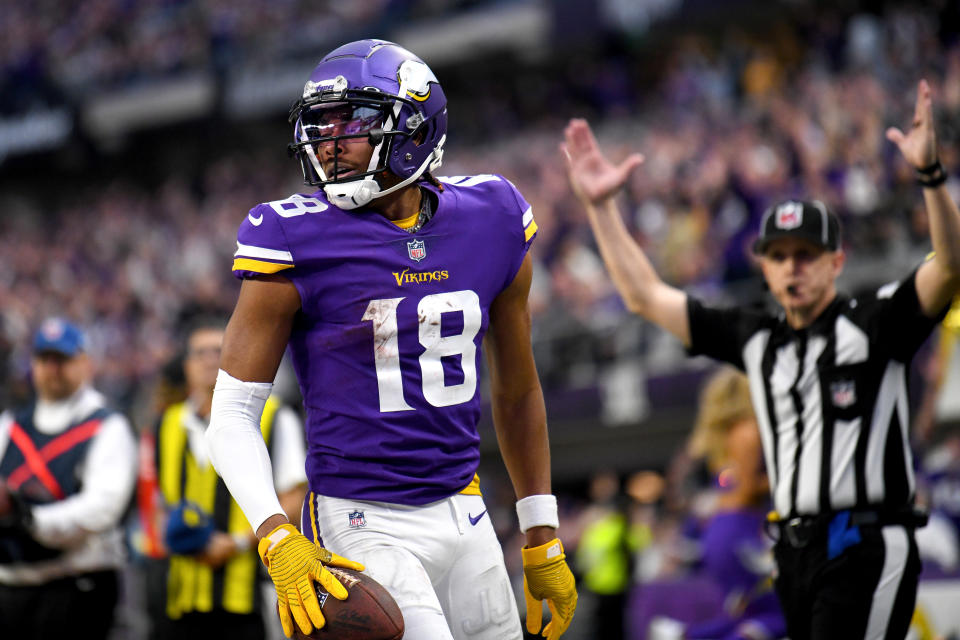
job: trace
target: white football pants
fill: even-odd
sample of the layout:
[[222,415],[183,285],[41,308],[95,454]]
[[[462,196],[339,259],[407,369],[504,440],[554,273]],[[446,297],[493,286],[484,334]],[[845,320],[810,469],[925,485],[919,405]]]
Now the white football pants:
[[309,537],[313,534],[311,519],[316,523],[316,531],[326,548],[348,559],[364,563],[367,573],[391,593],[403,613],[405,628],[404,640],[522,640],[522,634],[517,606],[504,563],[503,554],[482,497],[457,494],[447,499],[419,507],[317,496],[304,512],[303,532]]

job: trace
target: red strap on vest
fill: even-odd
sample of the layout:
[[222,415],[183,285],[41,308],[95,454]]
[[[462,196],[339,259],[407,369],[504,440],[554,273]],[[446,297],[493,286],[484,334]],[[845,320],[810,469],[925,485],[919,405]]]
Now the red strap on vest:
[[17,489],[34,474],[56,499],[61,500],[65,497],[64,493],[46,463],[64,453],[80,443],[94,436],[101,426],[101,420],[95,419],[81,424],[46,444],[41,450],[37,450],[33,442],[22,428],[16,422],[11,425],[11,440],[18,446],[26,462],[9,475],[8,484],[12,489]]
[[139,467],[136,491],[140,524],[144,534],[144,547],[143,551],[147,556],[156,558],[163,557],[164,553],[160,528],[160,522],[162,510],[158,501],[159,490],[155,459],[156,451],[156,442],[154,437],[148,430],[142,434],[139,444]]

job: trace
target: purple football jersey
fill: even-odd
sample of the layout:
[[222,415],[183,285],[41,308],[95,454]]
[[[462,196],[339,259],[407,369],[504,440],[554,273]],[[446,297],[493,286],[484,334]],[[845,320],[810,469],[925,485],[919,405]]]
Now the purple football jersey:
[[772,569],[772,558],[762,532],[765,515],[764,510],[745,508],[718,512],[706,523],[701,541],[703,552],[704,571],[718,582],[727,596],[733,593],[751,593],[756,589],[756,585],[768,577],[766,572]]
[[307,412],[307,473],[311,490],[321,495],[417,505],[445,498],[469,485],[479,461],[478,443],[480,346],[488,325],[490,304],[513,280],[537,230],[530,207],[508,180],[494,174],[443,179],[443,192],[423,182],[439,199],[435,214],[416,234],[408,233],[374,211],[344,211],[332,206],[320,191],[254,207],[240,227],[233,271],[240,279],[276,272],[290,279],[301,294],[302,307],[295,320],[289,346]]

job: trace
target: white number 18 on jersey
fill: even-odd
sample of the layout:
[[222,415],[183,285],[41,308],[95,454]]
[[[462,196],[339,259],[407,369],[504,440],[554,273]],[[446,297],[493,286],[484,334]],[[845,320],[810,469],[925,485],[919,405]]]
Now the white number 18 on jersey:
[[[422,389],[425,400],[434,407],[443,407],[464,403],[473,398],[477,387],[476,348],[474,340],[481,327],[482,314],[478,295],[471,289],[430,295],[421,298],[417,306],[419,342],[425,349],[419,359],[422,377]],[[413,410],[404,397],[400,360],[397,315],[399,306],[404,297],[370,300],[361,321],[373,323],[374,354],[381,412],[389,412]],[[464,380],[457,384],[445,385],[442,357],[460,355]],[[461,312],[463,317],[463,329],[459,334],[442,336],[442,313]]]

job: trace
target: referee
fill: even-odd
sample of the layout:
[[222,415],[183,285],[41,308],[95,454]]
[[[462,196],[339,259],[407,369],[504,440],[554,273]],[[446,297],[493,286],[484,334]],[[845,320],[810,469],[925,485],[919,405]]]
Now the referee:
[[904,638],[914,609],[920,564],[913,530],[924,521],[912,510],[915,487],[908,438],[907,376],[911,358],[945,312],[960,283],[960,213],[943,185],[947,177],[937,158],[929,85],[920,81],[912,126],[906,134],[891,128],[886,134],[917,172],[929,218],[934,256],[902,279],[856,299],[838,295],[835,283],[844,263],[838,219],[819,202],[783,202],[764,215],[755,249],[770,292],[783,310],[773,314],[735,308],[711,308],[661,280],[623,224],[613,197],[643,158],[637,154],[614,166],[603,157],[587,123],[573,120],[565,131],[565,150],[571,184],[585,208],[605,262],[628,308],[679,337],[692,354],[705,354],[746,371],[759,424],[779,535],[775,553],[779,569],[776,587],[793,640],[809,638]]

